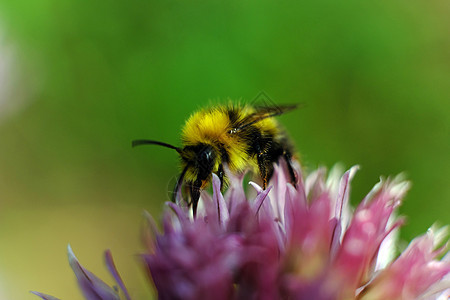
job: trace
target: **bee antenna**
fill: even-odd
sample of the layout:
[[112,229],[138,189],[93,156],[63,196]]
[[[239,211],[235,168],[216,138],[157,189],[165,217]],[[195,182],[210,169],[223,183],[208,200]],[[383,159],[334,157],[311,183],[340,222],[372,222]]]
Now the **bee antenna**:
[[142,145],[157,145],[172,149],[176,150],[179,153],[183,152],[182,151],[181,149],[177,147],[167,143],[156,141],[150,140],[140,139],[138,140],[133,140],[132,143],[132,147],[134,147]]

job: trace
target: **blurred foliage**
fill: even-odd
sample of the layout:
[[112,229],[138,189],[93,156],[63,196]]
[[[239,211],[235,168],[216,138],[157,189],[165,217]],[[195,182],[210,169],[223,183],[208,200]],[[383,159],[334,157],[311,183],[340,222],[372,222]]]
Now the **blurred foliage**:
[[[181,126],[190,113],[209,103],[240,99],[249,102],[263,89],[277,103],[302,102],[306,107],[279,118],[292,137],[301,155],[303,164],[309,169],[321,164],[330,167],[340,161],[347,167],[359,163],[362,168],[354,181],[353,200],[356,204],[377,181],[380,174],[389,175],[405,171],[413,186],[401,210],[410,220],[401,232],[406,241],[423,232],[434,222],[449,223],[450,121],[450,37],[448,33],[450,5],[449,1],[333,1],[329,0],[285,2],[257,1],[112,1],[0,0],[0,22],[4,35],[3,43],[14,46],[17,81],[7,103],[26,103],[12,113],[2,115],[0,126],[0,188],[2,195],[0,212],[2,244],[11,245],[0,252],[0,277],[5,281],[5,271],[16,275],[4,283],[11,287],[3,293],[12,298],[24,298],[24,290],[14,292],[11,281],[20,277],[24,283],[16,289],[37,289],[45,285],[49,290],[40,291],[73,298],[74,290],[57,289],[59,277],[43,267],[47,264],[68,278],[72,277],[64,259],[64,246],[70,241],[76,253],[79,248],[95,274],[102,268],[101,250],[110,246],[116,257],[138,254],[139,211],[147,209],[157,216],[178,171],[176,153],[160,148],[131,149],[130,140],[137,138],[151,138],[177,144]],[[58,261],[33,263],[26,260],[33,247],[42,249],[33,256],[33,260],[44,260],[38,254],[57,255]],[[8,255],[23,255],[20,276]],[[103,229],[89,229],[79,224],[103,224]],[[124,279],[135,280],[131,271],[124,267]],[[27,227],[28,222],[40,224],[42,228]],[[124,223],[118,226],[121,211]],[[141,278],[139,282],[143,287],[147,283]]]

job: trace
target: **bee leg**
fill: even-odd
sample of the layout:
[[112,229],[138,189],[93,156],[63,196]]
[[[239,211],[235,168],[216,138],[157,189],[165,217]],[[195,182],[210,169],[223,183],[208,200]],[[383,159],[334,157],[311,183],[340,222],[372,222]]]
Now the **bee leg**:
[[283,152],[283,156],[287,164],[288,171],[291,179],[291,183],[292,183],[294,187],[296,187],[297,179],[297,175],[292,166],[291,159],[291,155],[289,152],[285,151]]
[[177,180],[176,184],[174,188],[172,199],[173,202],[178,203],[180,199],[182,199],[181,193],[182,195],[182,189],[184,177],[187,170],[187,167],[185,167]]
[[260,152],[257,156],[257,160],[261,178],[262,178],[263,182],[263,187],[264,191],[266,189],[269,177],[269,173],[268,166],[266,158],[266,154],[264,152]]
[[221,165],[220,163],[218,169],[217,174],[220,180],[220,182],[221,186],[220,184],[221,191],[223,191],[224,184],[223,186],[224,178],[224,171],[222,163]]
[[190,187],[191,204],[192,204],[193,211],[193,215],[194,219],[196,218],[196,214],[198,203],[200,196],[200,192],[201,180],[196,180]]

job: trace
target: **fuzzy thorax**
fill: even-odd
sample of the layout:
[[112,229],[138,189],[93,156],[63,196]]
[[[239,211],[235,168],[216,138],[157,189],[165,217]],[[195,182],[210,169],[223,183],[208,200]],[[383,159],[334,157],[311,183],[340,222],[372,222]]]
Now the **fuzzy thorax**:
[[[190,146],[202,144],[212,145],[218,154],[218,160],[214,167],[213,172],[217,172],[220,162],[225,160],[223,156],[227,156],[227,163],[231,172],[242,172],[247,169],[258,172],[258,165],[256,159],[250,150],[252,141],[247,137],[233,131],[247,118],[251,115],[255,113],[255,108],[248,106],[218,106],[213,108],[201,110],[190,116],[183,129],[182,141],[184,146]],[[258,122],[253,125],[259,132],[273,136],[277,135],[279,131],[277,121],[273,118],[267,118]],[[185,174],[189,177],[195,177],[195,174]]]

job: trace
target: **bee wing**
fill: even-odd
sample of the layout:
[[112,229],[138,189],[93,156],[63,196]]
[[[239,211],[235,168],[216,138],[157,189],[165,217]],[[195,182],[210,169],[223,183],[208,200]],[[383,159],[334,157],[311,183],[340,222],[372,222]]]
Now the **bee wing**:
[[256,107],[256,112],[248,116],[235,128],[232,130],[235,132],[245,129],[245,128],[263,120],[267,118],[275,117],[276,116],[281,115],[287,112],[297,108],[298,107],[297,103],[292,105],[270,106],[266,106]]

